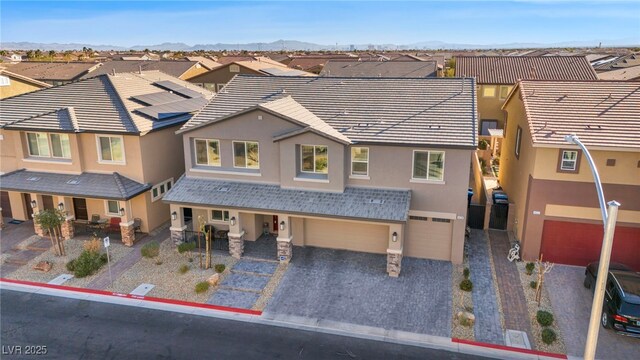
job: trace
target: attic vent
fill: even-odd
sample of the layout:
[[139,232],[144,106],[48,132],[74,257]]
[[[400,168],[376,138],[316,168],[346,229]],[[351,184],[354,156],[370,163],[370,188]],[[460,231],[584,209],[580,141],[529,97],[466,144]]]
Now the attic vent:
[[26,179],[28,181],[38,181],[42,178],[35,176],[33,176]]
[[76,185],[80,183],[81,182],[77,179],[71,179],[67,181],[67,184],[74,185]]
[[217,189],[217,191],[222,192],[228,192],[229,190],[229,188],[227,187],[221,187]]
[[369,202],[369,204],[384,204],[384,200],[378,199],[370,199]]

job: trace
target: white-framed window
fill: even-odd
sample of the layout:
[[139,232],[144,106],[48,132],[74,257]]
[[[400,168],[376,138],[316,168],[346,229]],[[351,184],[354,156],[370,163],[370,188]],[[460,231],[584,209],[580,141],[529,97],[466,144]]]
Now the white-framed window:
[[210,211],[211,219],[211,221],[220,222],[228,222],[229,220],[229,211],[227,210],[218,209],[214,209]]
[[356,176],[368,176],[369,154],[369,147],[351,147],[351,175]]
[[26,135],[29,155],[33,157],[48,157],[64,159],[70,159],[71,155],[70,142],[68,134],[29,132]]
[[240,72],[240,68],[239,65],[235,64],[231,64],[229,67],[229,71],[233,73],[237,73]]
[[172,188],[174,181],[173,177],[169,179],[164,181],[152,187],[151,191],[152,197],[152,201],[154,201],[158,200],[163,197],[165,193],[169,191]]
[[196,165],[221,166],[220,148],[220,144],[219,140],[211,139],[194,139],[195,147],[195,153]]
[[301,145],[300,147],[301,157],[301,166],[300,168],[301,172],[310,173],[328,174],[328,147],[323,145]]
[[233,141],[234,163],[234,167],[238,168],[259,169],[259,146],[258,142],[242,141]]
[[414,150],[413,155],[413,179],[435,181],[444,181],[444,159],[445,155],[444,151],[434,151]]
[[568,171],[572,171],[576,170],[576,166],[578,157],[578,151],[569,150],[565,150],[562,152],[561,169],[562,170]]
[[519,125],[517,128],[516,135],[515,147],[514,151],[516,158],[520,159],[519,158],[521,145],[522,137],[522,129]]
[[106,215],[120,216],[119,213],[120,206],[120,202],[115,200],[105,200],[105,211]]
[[125,163],[125,158],[124,141],[122,136],[116,136],[96,135],[97,141],[98,152],[99,162],[108,163]]
[[496,95],[496,86],[492,85],[483,85],[482,88],[482,96],[485,97],[495,97]]
[[508,95],[511,91],[513,87],[514,86],[501,85],[500,88],[500,92],[499,96],[500,100],[502,100],[506,99]]

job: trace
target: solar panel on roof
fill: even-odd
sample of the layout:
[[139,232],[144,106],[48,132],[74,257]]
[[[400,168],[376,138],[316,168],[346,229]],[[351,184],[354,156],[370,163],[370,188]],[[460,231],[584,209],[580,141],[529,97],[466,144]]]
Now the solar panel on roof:
[[203,96],[199,92],[192,90],[168,80],[161,81],[155,82],[153,84],[160,87],[190,98],[200,97]]
[[157,120],[162,120],[180,115],[197,111],[207,104],[208,100],[202,97],[198,97],[174,102],[137,109],[134,111],[144,114]]
[[185,100],[185,97],[172,93],[165,91],[155,93],[135,96],[131,98],[147,105],[159,105],[177,101]]

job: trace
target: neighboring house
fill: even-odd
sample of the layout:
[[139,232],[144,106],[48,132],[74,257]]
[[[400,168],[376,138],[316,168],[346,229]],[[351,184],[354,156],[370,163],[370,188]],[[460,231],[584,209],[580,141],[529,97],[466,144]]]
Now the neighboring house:
[[259,57],[254,61],[240,61],[232,62],[191,78],[188,81],[203,87],[211,91],[220,92],[227,83],[236,75],[243,74],[262,76],[317,76],[314,74],[289,68],[280,63],[264,57]]
[[202,56],[188,56],[187,55],[186,60],[190,61],[194,61],[198,62],[209,70],[211,70],[223,65],[223,64],[216,61],[208,57]]
[[488,130],[492,128],[504,129],[505,115],[501,108],[506,98],[517,81],[527,79],[552,80],[597,80],[597,76],[589,63],[584,56],[460,56],[455,58],[456,62],[455,76],[467,76],[476,77],[478,88],[478,115],[480,119],[479,135],[488,136]]
[[347,77],[401,77],[412,78],[437,77],[437,65],[435,61],[366,61],[355,62],[351,61],[329,60],[320,73],[320,76]]
[[499,183],[515,206],[515,234],[522,243],[522,253],[525,260],[532,261],[542,254],[547,261],[582,266],[599,259],[603,235],[603,224],[592,173],[587,160],[580,149],[564,140],[565,135],[576,134],[585,145],[594,159],[602,181],[606,200],[616,200],[621,203],[613,245],[612,261],[623,262],[640,271],[640,110],[640,83],[613,81],[521,81],[509,96],[503,108],[507,114],[507,124],[500,161]]
[[264,232],[277,234],[277,251],[280,261],[288,261],[292,255],[292,245],[321,247],[387,254],[387,272],[393,276],[399,275],[402,256],[444,260],[458,263],[462,262],[470,159],[476,145],[475,83],[473,79],[399,78],[265,77],[238,75],[195,117],[177,132],[183,137],[186,173],[163,199],[172,205],[172,236],[176,242],[183,240],[183,230],[196,227],[200,217],[219,229],[228,229],[230,253],[237,257],[242,256],[244,241],[256,241]]
[[11,72],[43,82],[56,86],[66,84],[78,80],[100,65],[98,63],[90,62],[32,62],[30,61],[7,65],[6,69]]
[[633,81],[640,81],[640,65],[636,65],[638,66],[627,67],[609,71],[603,72],[598,73],[598,78],[601,80],[610,80]]
[[597,73],[612,71],[623,68],[626,68],[640,65],[640,53],[627,54],[629,55],[620,56],[610,59],[601,60],[601,61],[594,62],[593,67]]
[[[87,221],[95,214],[107,219],[117,228],[119,224],[124,244],[132,245],[134,240],[134,218],[141,218],[141,231],[149,232],[169,219],[168,206],[160,200],[184,171],[183,155],[175,150],[182,148],[182,140],[174,132],[191,117],[192,113],[202,108],[213,94],[203,89],[157,71],[134,74],[104,75],[1,100],[0,126],[1,168],[0,184],[3,216],[20,220],[27,220],[32,217],[32,213],[61,206],[68,214],[64,229],[65,237],[73,237],[73,221]],[[36,233],[42,234],[42,230],[35,224]]]
[[169,75],[180,79],[185,80],[206,72],[208,69],[196,61],[163,60],[161,61],[138,61],[115,60],[104,62],[83,77],[84,78],[92,77],[97,75],[119,73],[131,73],[143,71],[149,71],[156,70],[161,71]]
[[354,61],[358,61],[359,57],[346,54],[337,54],[333,55],[326,55],[296,56],[292,56],[287,66],[291,68],[305,71],[310,72],[315,74],[319,74],[327,61],[332,60]]
[[43,82],[10,72],[4,69],[0,68],[0,99],[14,96],[45,88],[51,87],[51,85]]
[[134,54],[129,54],[115,57],[116,60],[129,61],[159,61],[161,58],[161,56],[157,54],[153,53],[149,53],[147,52],[148,53]]

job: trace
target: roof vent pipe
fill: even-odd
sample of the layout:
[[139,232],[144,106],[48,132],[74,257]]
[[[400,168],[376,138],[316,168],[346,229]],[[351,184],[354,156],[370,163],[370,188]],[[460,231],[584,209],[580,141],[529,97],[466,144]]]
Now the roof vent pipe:
[[112,70],[112,75],[115,76],[116,75],[116,71],[114,67]]
[[143,66],[139,65],[139,74],[142,74],[142,67]]

